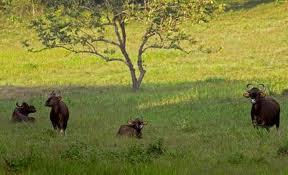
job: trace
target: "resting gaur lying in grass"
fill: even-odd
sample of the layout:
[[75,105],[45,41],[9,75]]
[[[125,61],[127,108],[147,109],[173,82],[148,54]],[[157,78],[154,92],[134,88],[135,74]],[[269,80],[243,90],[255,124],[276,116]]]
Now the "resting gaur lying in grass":
[[19,105],[17,101],[16,106],[16,108],[14,110],[12,114],[12,122],[23,122],[21,121],[28,122],[34,122],[35,120],[35,118],[27,116],[31,113],[35,113],[36,111],[35,107],[31,105],[29,105],[25,102],[22,103],[22,105]]
[[278,102],[274,99],[266,96],[266,89],[264,85],[259,83],[258,87],[255,87],[250,84],[249,84],[245,87],[247,87],[247,91],[243,94],[244,97],[249,98],[250,98],[252,105],[251,111],[251,115],[252,123],[254,127],[258,127],[259,126],[265,128],[269,131],[269,128],[275,125],[276,125],[277,130],[278,130],[280,123],[280,106]]
[[142,138],[142,132],[141,132],[145,124],[146,126],[147,122],[145,122],[141,119],[137,118],[133,120],[129,120],[128,122],[129,123],[125,125],[121,125],[118,131],[117,135],[126,136],[134,137],[138,138]]

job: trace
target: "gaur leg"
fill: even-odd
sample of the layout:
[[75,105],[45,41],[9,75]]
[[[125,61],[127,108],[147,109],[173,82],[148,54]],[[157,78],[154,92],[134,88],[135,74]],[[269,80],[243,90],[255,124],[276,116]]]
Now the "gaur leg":
[[280,114],[279,112],[276,118],[276,127],[277,131],[278,131],[280,124]]
[[63,124],[64,133],[66,130],[67,126],[67,122],[66,120]]
[[65,135],[65,131],[67,127],[67,121],[61,121],[60,124],[60,133]]
[[278,133],[279,137],[281,133],[279,129],[280,125],[280,112],[279,112],[276,119],[276,124],[275,122],[276,126],[276,129]]
[[255,129],[255,127],[258,128],[257,125],[256,116],[255,116],[253,111],[251,109],[251,114],[250,112],[251,116],[252,124]]
[[50,117],[50,120],[52,124],[54,130],[57,130],[57,121],[54,119],[56,118]]
[[60,131],[60,133],[65,135],[65,131],[67,126],[67,120],[65,120],[63,116],[60,116],[60,122],[59,120],[60,127],[59,125]]
[[57,128],[57,122],[53,121],[51,121],[52,125],[54,130],[57,130],[58,126]]

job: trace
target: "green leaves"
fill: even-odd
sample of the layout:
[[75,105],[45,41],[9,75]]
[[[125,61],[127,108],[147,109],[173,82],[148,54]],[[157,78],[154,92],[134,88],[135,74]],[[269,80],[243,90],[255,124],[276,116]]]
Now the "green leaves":
[[[105,32],[109,28],[113,27],[113,19],[117,18],[120,23],[126,23],[129,21],[141,21],[149,25],[146,31],[147,36],[156,36],[156,40],[161,42],[168,41],[171,48],[179,48],[179,41],[188,39],[179,28],[180,24],[186,19],[190,19],[195,22],[203,21],[205,22],[209,21],[215,10],[217,5],[213,0],[153,0],[147,1],[123,0],[117,0],[93,1],[88,0],[76,1],[60,0],[62,1],[51,1],[47,2],[47,9],[45,15],[32,21],[31,26],[38,34],[40,40],[44,46],[51,48],[61,45],[67,45],[75,47],[83,46],[91,50],[99,40],[95,39],[96,38],[106,39]],[[105,53],[108,53],[106,49]]]
[[[83,0],[79,1],[75,0],[65,0],[53,1],[47,3],[47,9],[44,15],[32,21],[31,26],[37,33],[40,40],[46,49],[55,48],[63,48],[69,51],[77,53],[86,53],[93,54],[105,61],[116,61],[121,62],[128,66],[132,77],[133,88],[138,90],[146,71],[144,68],[142,57],[145,52],[149,49],[176,49],[188,53],[181,45],[184,41],[194,45],[196,41],[184,32],[181,28],[181,23],[187,19],[196,23],[201,21],[208,22],[211,18],[218,7],[213,0],[107,0],[99,1]],[[129,55],[127,48],[126,48],[129,35],[126,31],[127,24],[136,21],[142,23],[144,27],[143,34],[138,50],[137,60],[137,64],[139,74],[137,78],[133,62]],[[27,47],[30,45],[23,44]],[[122,55],[119,59],[118,55]]]

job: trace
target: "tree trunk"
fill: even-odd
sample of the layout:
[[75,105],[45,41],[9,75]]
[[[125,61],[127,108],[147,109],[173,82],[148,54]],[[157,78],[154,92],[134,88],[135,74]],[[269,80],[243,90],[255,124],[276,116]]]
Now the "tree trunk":
[[127,64],[129,68],[131,78],[132,82],[132,89],[135,91],[139,90],[142,83],[142,81],[144,77],[146,72],[144,71],[140,71],[139,77],[137,80],[136,72],[132,64]]

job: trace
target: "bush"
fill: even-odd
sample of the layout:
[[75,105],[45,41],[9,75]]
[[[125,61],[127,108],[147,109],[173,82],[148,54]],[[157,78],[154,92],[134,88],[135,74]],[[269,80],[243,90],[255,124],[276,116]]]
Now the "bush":
[[151,161],[152,159],[146,152],[146,151],[143,145],[131,145],[133,146],[129,147],[127,152],[125,156],[126,161],[128,161],[130,163],[134,164],[143,163],[147,163]]
[[80,142],[75,142],[69,146],[67,150],[66,150],[61,154],[61,158],[63,159],[76,160],[86,160],[90,154],[89,154],[91,150],[89,146],[87,144]]
[[277,154],[281,156],[287,156],[288,154],[288,143],[285,143],[285,144],[279,147],[277,151]]
[[244,155],[241,153],[236,153],[232,154],[228,159],[228,162],[232,164],[240,164],[244,159]]
[[32,165],[36,159],[37,157],[37,156],[31,149],[30,153],[26,154],[20,154],[7,156],[3,158],[6,166],[7,170],[10,171],[16,172],[24,169]]
[[159,156],[165,153],[166,151],[165,147],[164,149],[163,139],[159,139],[157,140],[155,141],[157,142],[149,144],[148,148],[147,149],[147,154],[150,155],[155,156]]
[[159,156],[164,154],[166,151],[165,147],[164,149],[163,139],[158,139],[153,143],[149,144],[146,148],[142,145],[133,145],[130,147],[129,147],[127,152],[125,156],[126,161],[133,164],[142,163],[146,163],[151,162],[154,158],[158,158]]

